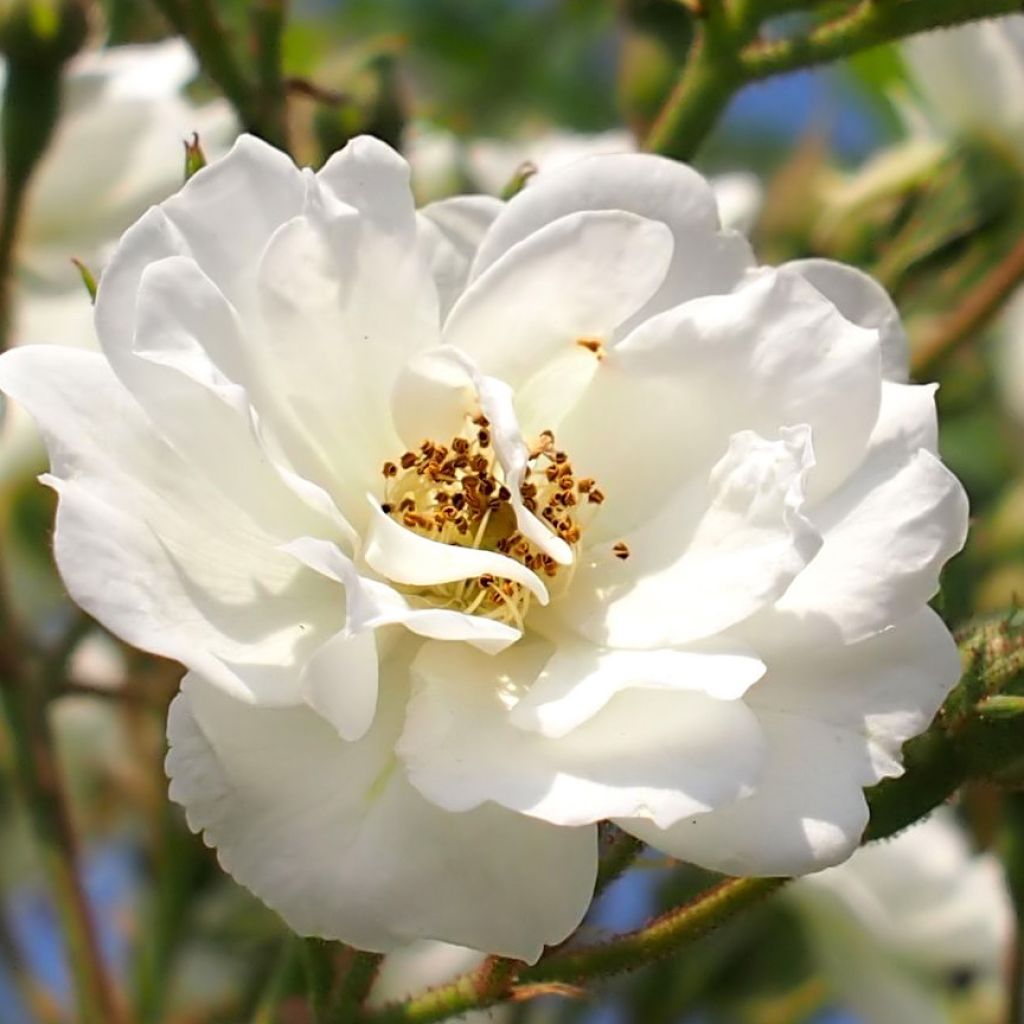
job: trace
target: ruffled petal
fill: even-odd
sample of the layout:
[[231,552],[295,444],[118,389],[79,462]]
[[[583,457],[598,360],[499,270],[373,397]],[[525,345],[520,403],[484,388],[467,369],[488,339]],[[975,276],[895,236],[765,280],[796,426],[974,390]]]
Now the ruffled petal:
[[806,259],[787,263],[785,267],[799,273],[829,300],[847,320],[861,327],[877,331],[879,335],[883,377],[890,381],[905,382],[908,376],[909,342],[897,308],[884,288],[870,276],[852,266],[825,259]]
[[968,499],[958,479],[926,448],[901,457],[898,445],[885,445],[876,450],[848,483],[813,513],[813,520],[825,539],[819,552],[764,619],[751,625],[759,639],[772,643],[784,621],[788,630],[800,630],[806,642],[837,638],[848,644],[874,634],[922,607],[938,591],[941,568],[965,543],[968,521]]
[[765,672],[764,663],[748,652],[738,650],[681,650],[631,651],[602,649],[561,637],[555,650],[529,689],[510,711],[509,720],[513,725],[552,738],[560,738],[595,716],[619,693],[633,689],[650,689],[701,693],[719,700],[739,700]]
[[556,740],[515,726],[508,712],[539,676],[552,651],[547,644],[526,641],[491,659],[459,645],[426,644],[411,668],[415,686],[404,731],[396,749],[413,783],[429,800],[450,811],[465,811],[492,801],[517,812],[561,825],[578,826],[619,815],[643,816],[666,826],[689,814],[698,814],[748,792],[762,768],[763,747],[756,718],[741,700],[716,700],[696,691],[633,688],[619,692],[602,710]]
[[[258,505],[242,508],[163,441],[99,354],[46,346],[32,346],[7,352],[0,361],[0,387],[29,411],[41,428],[49,450],[53,475],[46,479],[60,494],[54,543],[58,565],[72,598],[124,641],[194,667],[242,699],[272,703],[299,702],[298,674],[307,655],[341,625],[342,609],[328,600],[331,588],[276,549],[285,540],[294,507],[277,505],[271,490]],[[252,482],[239,478],[245,467],[236,467],[236,487],[242,492]]]
[[431,540],[404,527],[384,512],[377,501],[371,498],[372,518],[364,552],[366,563],[383,577],[403,585],[424,586],[454,582],[488,574],[518,583],[528,590],[543,604],[548,604],[548,590],[538,576],[524,565],[505,555],[466,546],[445,544]]
[[421,242],[428,254],[432,274],[438,293],[442,321],[465,287],[473,260],[483,236],[504,206],[502,201],[489,196],[469,195],[440,200],[427,205],[419,211]]
[[[673,237],[666,225],[621,211],[582,211],[546,224],[509,249],[474,279],[456,303],[444,326],[444,342],[465,352],[488,375],[498,377],[517,390],[517,401],[521,414],[528,399],[520,393],[531,379],[551,368],[551,364],[573,360],[582,364],[579,373],[585,379],[596,363],[595,352],[581,345],[583,341],[600,352],[620,325],[640,309],[661,286],[673,255]],[[560,409],[536,411],[546,422],[533,425],[536,430],[544,429]],[[564,394],[559,397],[563,408],[570,399]]]
[[247,707],[226,697],[191,674],[169,712],[167,766],[171,798],[185,807],[189,824],[213,846],[223,867],[276,911],[299,934],[343,941],[363,950],[387,951],[416,938],[435,938],[533,962],[545,945],[561,941],[578,925],[590,901],[596,870],[597,839],[593,828],[563,829],[488,805],[462,815],[440,811],[409,786],[391,750],[401,724],[406,689],[400,674],[386,680],[375,724],[359,742],[345,743],[321,717],[306,709],[271,710]]
[[782,438],[772,442],[747,431],[736,435],[704,487],[684,487],[642,528],[623,535],[629,557],[623,562],[612,545],[588,546],[580,558],[569,590],[560,596],[554,611],[567,625],[601,646],[629,648],[673,647],[713,635],[772,605],[808,565],[822,541],[803,511],[805,479],[814,462],[807,429],[782,430]]
[[343,740],[352,741],[361,739],[371,726],[376,711],[378,692],[378,649],[373,631],[357,633],[345,629],[338,632],[309,657],[302,672],[300,684],[305,702],[335,727]]
[[417,635],[439,640],[464,641],[487,653],[496,653],[518,640],[522,634],[519,630],[498,621],[482,616],[470,615],[451,609],[431,607],[426,602],[408,598],[387,584],[360,575],[353,562],[332,543],[312,538],[301,538],[284,546],[284,550],[315,571],[345,587],[346,599],[346,635],[365,633],[386,625],[401,624]]
[[900,773],[899,757],[903,742],[924,729],[961,673],[958,653],[950,635],[936,615],[926,608],[879,636],[849,647],[827,646],[812,654],[802,649],[769,660],[769,673],[746,695],[767,737],[767,764],[754,794],[733,804],[684,821],[669,830],[659,830],[646,821],[619,821],[620,825],[664,852],[732,875],[784,875],[809,873],[845,860],[857,846],[869,816],[861,788]]
[[577,211],[622,210],[669,226],[675,241],[672,263],[663,284],[637,320],[700,295],[729,293],[754,262],[748,243],[740,235],[720,230],[717,204],[712,189],[700,175],[682,163],[646,154],[619,154],[584,158],[551,174],[538,174],[536,181],[509,201],[481,243],[470,279],[478,277],[512,247],[545,226]]
[[586,391],[558,428],[558,437],[579,472],[597,479],[608,498],[599,516],[601,529],[620,531],[636,523],[634,511],[659,508],[681,479],[704,475],[721,455],[730,436],[743,428],[773,437],[781,426],[810,425],[817,464],[809,480],[811,495],[827,495],[861,463],[880,408],[881,383],[877,333],[852,324],[797,272],[784,269],[763,271],[732,295],[709,297],[686,303],[645,322],[608,352]]

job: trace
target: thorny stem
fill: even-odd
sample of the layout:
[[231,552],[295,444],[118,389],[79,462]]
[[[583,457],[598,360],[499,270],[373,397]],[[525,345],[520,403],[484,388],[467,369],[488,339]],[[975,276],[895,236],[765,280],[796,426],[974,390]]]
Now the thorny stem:
[[364,1021],[381,1024],[430,1024],[473,1009],[483,1008],[516,996],[524,990],[544,991],[547,985],[567,982],[575,984],[635,969],[663,956],[673,953],[699,938],[737,913],[780,888],[787,879],[733,879],[724,882],[681,907],[672,910],[639,929],[621,935],[604,943],[548,954],[531,967],[511,960],[488,960],[482,968],[403,1003],[363,1017]]
[[594,895],[595,900],[630,867],[643,850],[645,844],[633,836],[621,830],[616,830],[602,853],[599,863]]
[[878,45],[937,28],[950,27],[970,21],[1021,12],[1022,0],[859,0],[848,12],[803,34],[767,43],[756,38],[760,23],[779,14],[815,8],[815,2],[796,3],[792,0],[736,0],[728,7],[720,0],[715,4],[705,4],[704,17],[697,19],[697,30],[692,52],[646,141],[645,149],[684,160],[691,159],[734,95],[747,83],[843,58]]

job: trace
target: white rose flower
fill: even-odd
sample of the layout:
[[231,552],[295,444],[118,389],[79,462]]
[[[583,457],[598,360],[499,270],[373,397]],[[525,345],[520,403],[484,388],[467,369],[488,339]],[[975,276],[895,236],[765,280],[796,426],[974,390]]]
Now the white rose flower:
[[904,384],[906,353],[898,316],[881,288],[853,269],[820,261],[757,269],[743,236],[720,229],[713,191],[694,170],[651,154],[595,157],[543,176],[509,202],[463,196],[414,211],[407,163],[381,142],[361,137],[314,173],[246,136],[127,232],[103,277],[95,314],[103,354],[33,345],[0,358],[0,386],[34,416],[47,438],[58,501],[55,556],[72,597],[123,640],[182,662],[189,670],[169,721],[171,792],[232,874],[301,931],[380,951],[422,937],[532,960],[579,924],[594,888],[598,821],[609,818],[666,853],[733,874],[802,874],[844,860],[856,847],[868,815],[861,788],[898,773],[901,743],[924,728],[960,671],[956,647],[927,603],[943,563],[963,544],[967,512],[964,491],[936,456],[933,389]]
[[[182,141],[198,131],[210,156],[221,155],[236,133],[235,120],[226,104],[219,100],[198,108],[184,97],[183,89],[199,70],[189,48],[181,39],[150,45],[125,46],[79,54],[65,69],[62,112],[52,144],[40,164],[30,192],[18,249],[13,343],[41,342],[96,346],[91,301],[71,258],[77,257],[98,274],[120,234],[150,206],[172,193],[181,184],[183,163]],[[28,419],[15,410],[7,418],[0,436],[0,487],[37,470],[45,456],[37,434]]]
[[993,1024],[1004,1019],[1005,970],[1013,933],[1013,910],[1000,862],[992,855],[974,855],[952,814],[941,811],[888,842],[876,843],[857,851],[847,863],[802,880],[789,890],[809,925],[813,946],[829,982],[843,1003],[871,1024],[947,1024],[954,1020]]

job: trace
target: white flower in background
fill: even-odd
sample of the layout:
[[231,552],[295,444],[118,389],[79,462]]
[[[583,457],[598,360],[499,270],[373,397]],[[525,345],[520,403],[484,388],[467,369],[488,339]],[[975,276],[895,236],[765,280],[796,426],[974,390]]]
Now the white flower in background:
[[1013,931],[1012,906],[1000,862],[991,855],[974,855],[953,816],[941,810],[889,842],[876,843],[857,851],[848,862],[797,882],[789,891],[810,927],[813,947],[828,981],[841,1001],[869,1024],[943,1024],[958,1020],[975,1024],[997,1024],[1004,1019],[1005,976]]
[[522,139],[475,139],[466,144],[466,160],[471,179],[478,187],[491,194],[500,194],[523,164],[530,164],[539,171],[554,171],[565,167],[585,157],[626,153],[635,151],[636,143],[632,133],[623,129],[591,134],[557,131],[544,132]]
[[[458,976],[479,967],[483,960],[482,954],[466,948],[430,940],[419,940],[390,953],[383,961],[367,1002],[368,1008],[376,1008],[402,1000],[453,980]],[[462,1015],[458,1018],[464,1024],[495,1024],[512,1020],[512,1009],[507,1006],[499,1006]]]
[[[931,33],[913,38],[902,45],[904,57],[923,104],[918,119],[927,122],[928,128],[917,132],[917,137],[938,140],[983,135],[1011,149],[1024,162],[1024,14],[971,23],[950,31]],[[1024,423],[1024,298],[1019,293],[1011,302],[1000,322],[1000,344],[998,350],[998,382],[1008,411]]]
[[[184,41],[174,40],[152,45],[126,46],[84,53],[72,60],[65,71],[63,108],[54,139],[32,183],[19,247],[15,293],[14,343],[41,342],[96,346],[91,301],[71,258],[78,257],[98,275],[121,233],[152,204],[170,195],[181,183],[183,171],[183,140],[198,131],[209,156],[220,155],[236,132],[234,118],[221,100],[198,108],[183,96],[183,88],[198,73],[194,58]],[[0,430],[0,487],[37,471],[45,457],[37,432],[20,411],[11,411]]]
[[905,141],[885,148],[851,176],[836,175],[826,188],[831,217],[844,214],[889,194],[902,186],[927,179],[954,140],[982,136],[1014,150],[1024,159],[1024,16],[1016,15],[974,22],[956,28],[919,34],[900,44],[910,83],[895,86],[890,97],[902,118],[906,136]]
[[[449,195],[465,182],[488,194],[500,196],[520,169],[526,164],[540,172],[558,171],[585,157],[636,152],[636,141],[627,130],[612,130],[595,134],[548,132],[522,140],[478,139],[462,145],[453,134],[417,122],[406,134],[404,149],[411,166],[417,194],[433,200]],[[763,191],[757,176],[746,172],[734,172],[710,178],[710,183],[715,193],[722,225],[745,233],[754,227],[763,202]]]
[[856,270],[820,261],[757,269],[744,237],[721,229],[712,189],[690,168],[649,154],[593,157],[538,178],[510,202],[463,196],[414,211],[407,163],[381,142],[361,137],[314,173],[246,136],[226,156],[140,220],[124,237],[101,283],[95,318],[104,354],[35,346],[0,358],[0,386],[35,417],[47,438],[57,494],[56,558],[72,597],[123,640],[182,662],[190,669],[169,718],[171,792],[232,874],[300,931],[382,951],[421,937],[532,959],[579,924],[594,888],[598,820],[611,819],[666,853],[732,874],[803,874],[843,860],[855,849],[868,816],[861,788],[898,772],[901,743],[924,728],[960,671],[955,644],[926,602],[967,528],[964,491],[936,457],[933,389],[905,384],[906,340],[886,293]]
[[917,35],[902,44],[902,52],[916,90],[923,102],[920,112],[938,137],[987,134],[1013,146],[1024,158],[1024,15],[1015,15],[972,23],[950,30]]

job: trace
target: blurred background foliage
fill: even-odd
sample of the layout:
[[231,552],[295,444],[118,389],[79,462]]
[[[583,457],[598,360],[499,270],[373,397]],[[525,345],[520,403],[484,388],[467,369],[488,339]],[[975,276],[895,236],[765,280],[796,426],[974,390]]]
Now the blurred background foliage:
[[[177,681],[176,667],[131,653],[78,620],[53,573],[48,544],[53,508],[52,493],[29,482],[2,495],[8,571],[14,599],[43,642],[67,636],[68,689],[50,705],[77,828],[83,840],[86,889],[98,912],[104,953],[143,1024],[298,1023],[307,1020],[299,945],[268,910],[222,875],[209,851],[168,804],[162,767],[164,718]],[[483,138],[525,140],[552,130],[593,133],[626,127],[641,135],[650,126],[692,44],[692,14],[675,0],[295,0],[284,38],[284,75],[292,96],[291,125],[296,153],[315,165],[352,135],[368,130],[400,146],[411,124],[450,134],[465,143]],[[763,261],[827,255],[871,271],[893,293],[913,339],[928,338],[1017,244],[1024,221],[1024,167],[997,139],[963,139],[928,166],[872,182],[854,173],[905,135],[895,98],[913,91],[897,48],[883,46],[837,67],[789,75],[743,89],[702,149],[697,165],[709,173],[742,169],[760,177],[767,197],[753,238]],[[821,980],[799,919],[785,902],[766,903],[685,953],[589,995],[567,991],[512,1008],[503,1019],[527,1022],[765,1023],[850,1021]],[[970,491],[976,527],[966,551],[948,569],[941,609],[951,623],[1016,605],[1024,589],[1024,434],[1004,403],[999,323],[923,363],[927,376],[941,380],[942,453]],[[70,981],[54,909],[46,897],[31,830],[9,786],[11,753],[0,737],[0,1023],[71,1021]],[[592,936],[635,925],[714,881],[702,871],[650,858],[612,887],[593,909],[586,931]],[[171,30],[155,6],[142,0],[105,0],[98,35],[112,45],[157,40]],[[992,804],[1015,806],[1019,797],[978,785],[968,790],[962,803],[983,844],[999,843],[1001,833],[977,824],[1000,819]],[[244,56],[250,0],[221,0],[216,10]],[[200,80],[191,88],[200,99],[217,93],[212,81]]]

